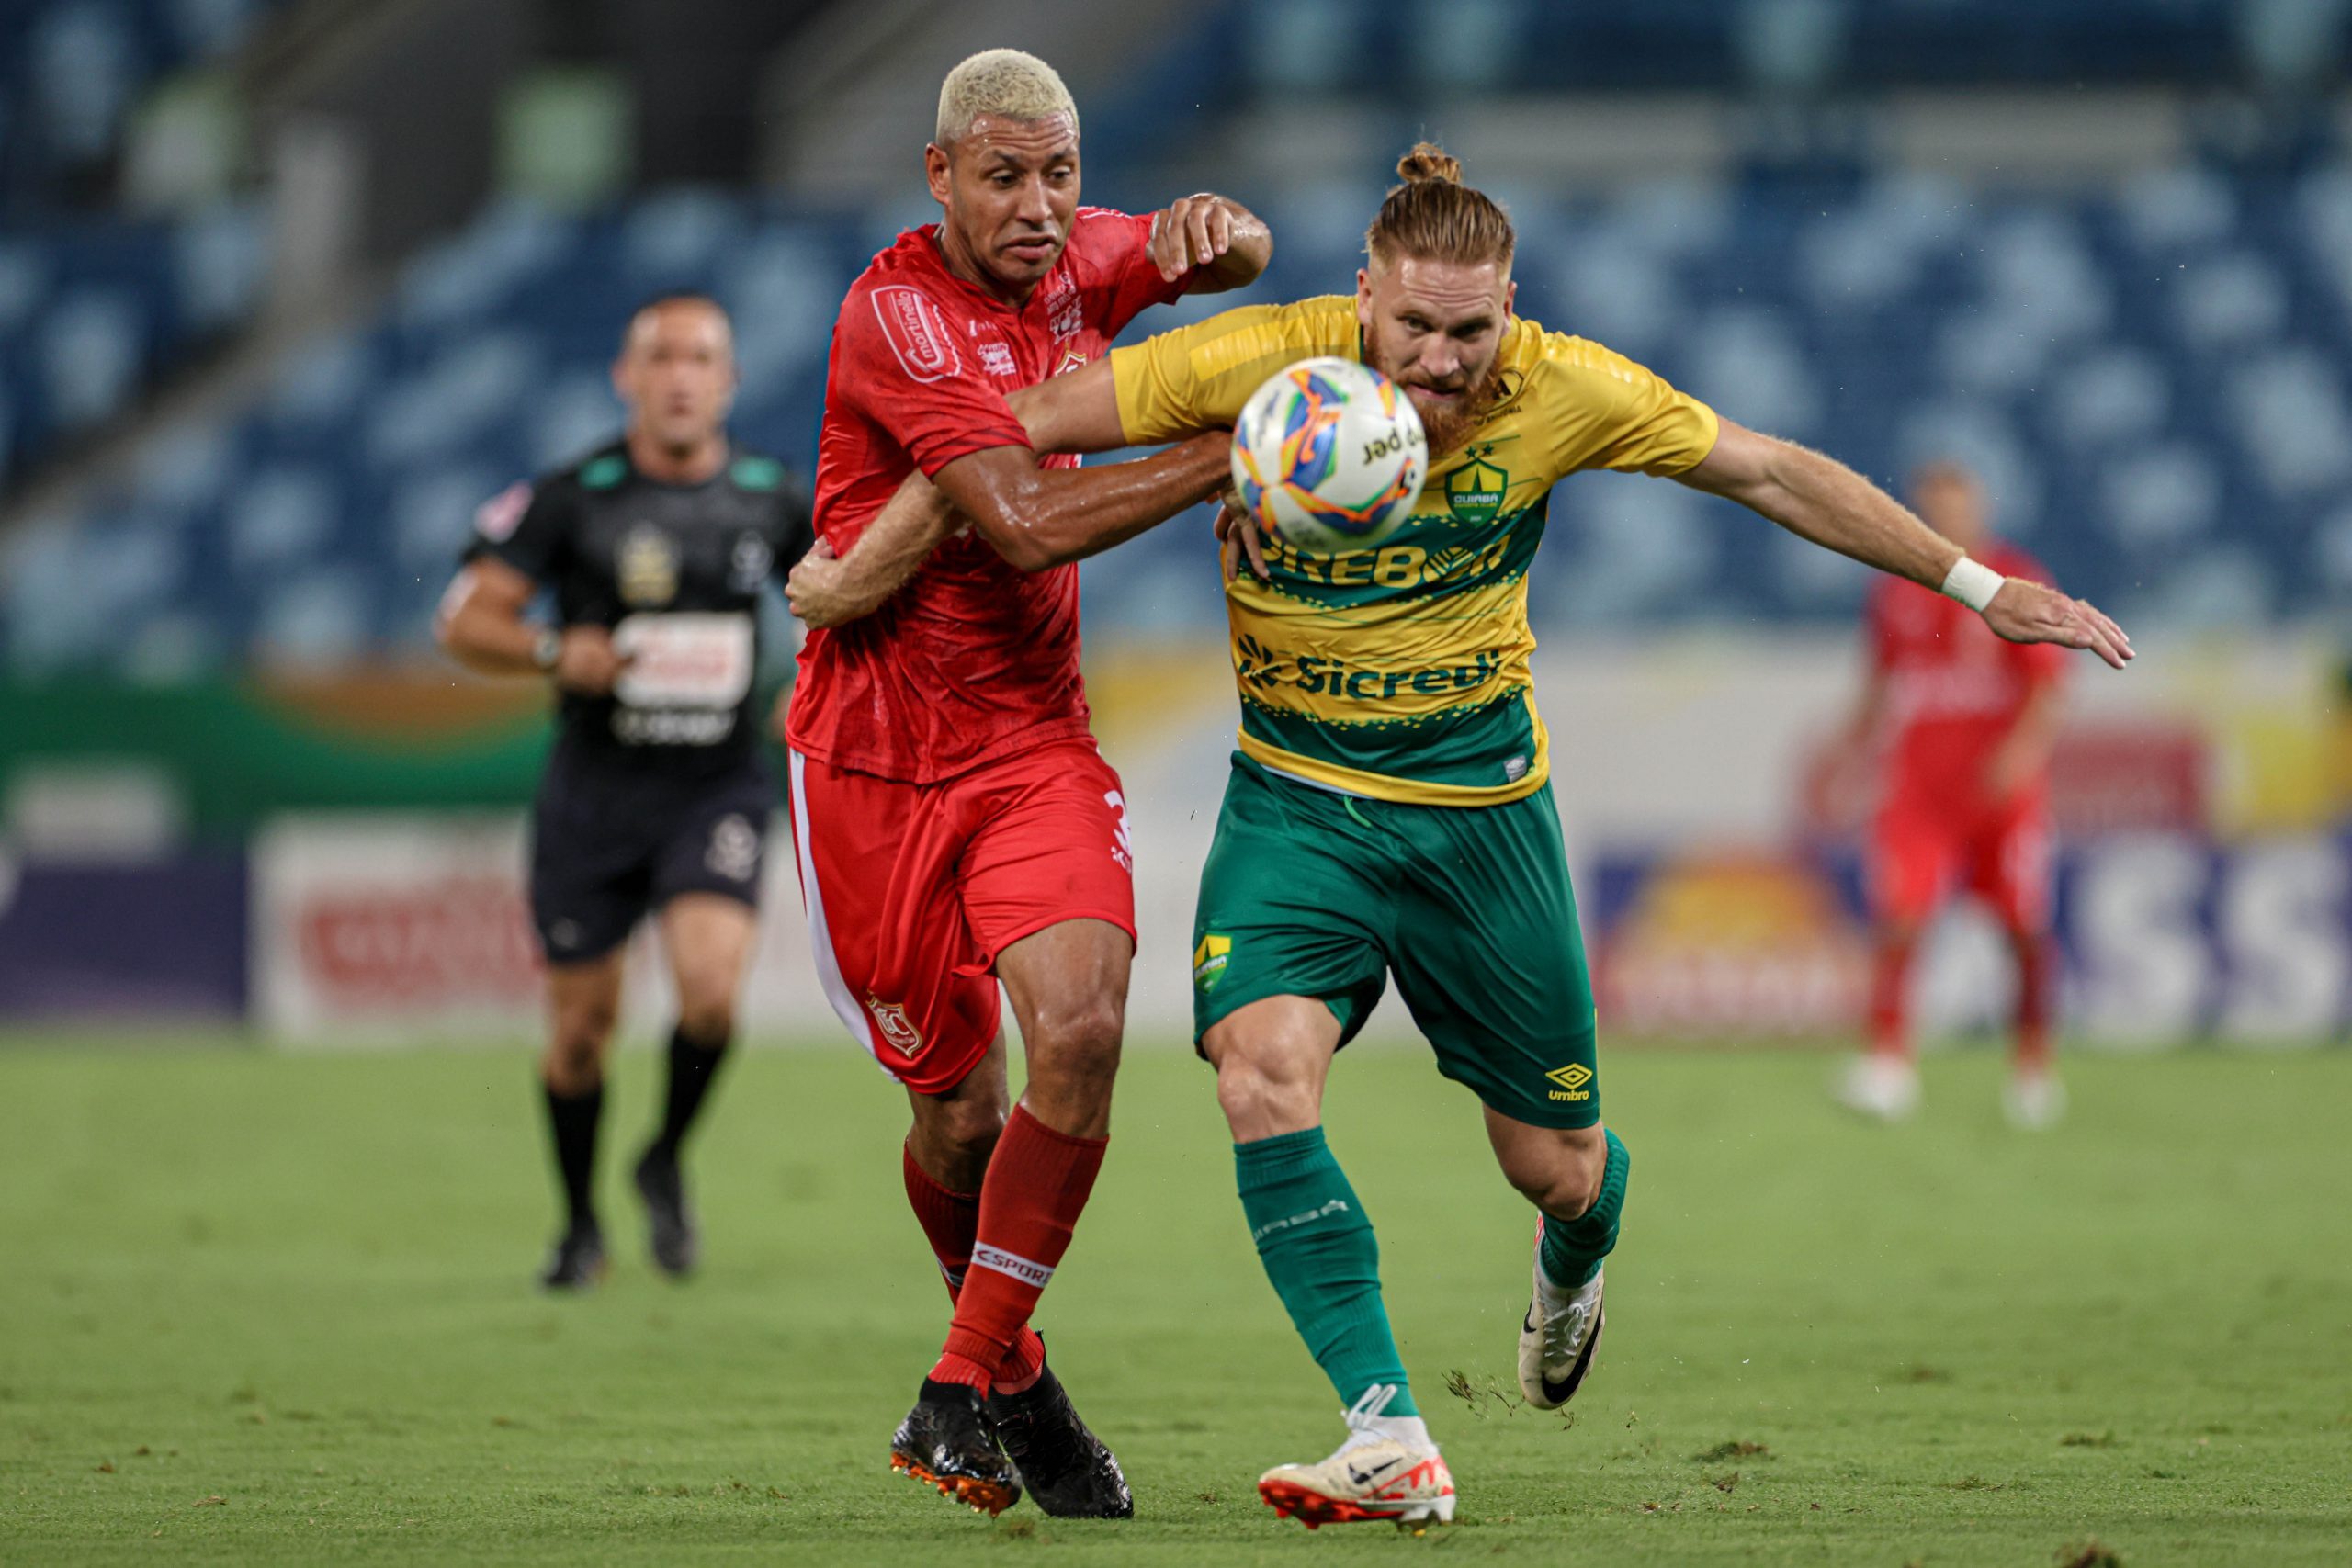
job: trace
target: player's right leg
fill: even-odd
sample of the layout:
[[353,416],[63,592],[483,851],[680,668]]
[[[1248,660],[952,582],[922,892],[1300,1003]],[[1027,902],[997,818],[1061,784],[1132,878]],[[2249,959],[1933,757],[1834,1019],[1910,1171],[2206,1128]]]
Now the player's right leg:
[[1833,1089],[1838,1101],[1859,1114],[1892,1122],[1915,1112],[1922,1097],[1912,1039],[1909,993],[1913,962],[1922,934],[1944,894],[1953,857],[1946,828],[1929,812],[1892,801],[1873,824],[1867,852],[1868,888],[1872,915],[1872,955],[1866,1050],[1847,1063]]
[[1320,1462],[1281,1464],[1260,1476],[1259,1494],[1282,1517],[1297,1517],[1312,1529],[1324,1523],[1451,1519],[1454,1499],[1451,1476],[1419,1413],[1381,1297],[1378,1245],[1369,1216],[1326,1140],[1321,1123],[1321,1090],[1342,1029],[1330,1007],[1317,998],[1282,994],[1249,1002],[1207,1029],[1201,1045],[1217,1072],[1217,1093],[1233,1137],[1238,1188],[1261,1264],[1299,1333],[1340,1398],[1348,1436]]
[[[944,791],[863,775],[794,754],[791,791],[795,843],[816,969],[826,997],[847,1031],[909,1094],[915,1119],[901,1161],[906,1191],[954,1299],[961,1294],[978,1228],[980,1191],[1006,1117],[1000,992],[957,902],[956,868],[966,829],[944,813]],[[985,1389],[926,1380],[889,1445],[892,1468],[984,1512],[999,1513],[1021,1495],[1022,1478],[999,1449],[988,1421]],[[1007,1360],[1016,1382],[1043,1356],[1033,1334],[1016,1342]]]
[[1326,1140],[1320,1106],[1330,1059],[1375,1006],[1385,983],[1386,847],[1344,797],[1291,784],[1238,759],[1204,873],[1194,935],[1195,1028],[1201,1052],[1217,1070],[1217,1093],[1234,1140],[1236,1179],[1245,1219],[1271,1283],[1339,1397],[1348,1435],[1338,1450],[1318,1463],[1279,1465],[1261,1476],[1260,1495],[1282,1515],[1308,1524],[1452,1517],[1453,1481],[1420,1416],[1381,1299],[1378,1244],[1365,1209]]

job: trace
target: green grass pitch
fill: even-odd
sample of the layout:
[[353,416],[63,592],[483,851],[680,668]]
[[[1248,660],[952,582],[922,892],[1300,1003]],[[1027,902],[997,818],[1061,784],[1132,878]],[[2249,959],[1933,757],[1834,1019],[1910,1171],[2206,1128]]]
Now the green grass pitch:
[[1340,1436],[1336,1400],[1295,1341],[1247,1245],[1206,1071],[1172,1049],[1130,1053],[1104,1178],[1041,1317],[1064,1378],[1129,1469],[1140,1517],[1122,1526],[967,1515],[886,1471],[885,1446],[944,1330],[945,1299],[899,1190],[899,1097],[846,1047],[746,1053],[731,1067],[696,1154],[708,1263],[683,1288],[650,1274],[618,1168],[651,1116],[654,1057],[623,1056],[605,1151],[616,1277],[589,1299],[549,1301],[527,1288],[552,1213],[527,1063],[520,1051],[283,1056],[218,1047],[132,1050],[17,1043],[0,1066],[0,1562],[933,1562],[959,1546],[993,1563],[1498,1560],[1511,1562],[1778,1564],[2335,1563],[2352,1561],[2352,1243],[2343,1108],[2352,1102],[2352,1052],[2074,1060],[2075,1119],[2056,1136],[2015,1136],[1996,1114],[1997,1064],[1987,1055],[1931,1060],[1924,1118],[1893,1131],[1843,1121],[1823,1102],[1820,1055],[1608,1053],[1606,1104],[1635,1162],[1600,1367],[1566,1422],[1506,1398],[1528,1272],[1529,1213],[1493,1172],[1472,1103],[1412,1051],[1352,1051],[1332,1077],[1332,1139],[1380,1228],[1389,1303],[1422,1401],[1462,1488],[1459,1521],[1416,1538],[1379,1525],[1306,1532],[1261,1506],[1251,1482],[1267,1464],[1321,1456]]

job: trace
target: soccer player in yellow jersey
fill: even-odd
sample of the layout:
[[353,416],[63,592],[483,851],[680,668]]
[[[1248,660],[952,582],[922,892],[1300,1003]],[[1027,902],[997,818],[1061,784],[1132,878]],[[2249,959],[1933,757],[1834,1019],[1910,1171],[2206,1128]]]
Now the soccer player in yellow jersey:
[[[1615,1243],[1629,1166],[1623,1145],[1601,1124],[1590,985],[1551,793],[1549,739],[1530,694],[1525,581],[1555,482],[1587,468],[1645,471],[1735,499],[1802,536],[1966,601],[2004,637],[2092,649],[2119,668],[2132,654],[2121,630],[2088,604],[1976,564],[1867,481],[1827,457],[1739,427],[1618,354],[1514,316],[1511,223],[1492,200],[1460,183],[1456,162],[1426,144],[1410,152],[1370,231],[1356,294],[1233,310],[1123,349],[1013,399],[1038,450],[1097,450],[1164,442],[1228,424],[1268,376],[1314,355],[1358,357],[1393,377],[1414,400],[1430,440],[1430,476],[1408,524],[1377,546],[1316,557],[1224,516],[1229,548],[1252,559],[1227,588],[1241,716],[1238,749],[1200,890],[1193,954],[1196,1035],[1233,1133],[1241,1202],[1269,1278],[1342,1402],[1350,1435],[1327,1461],[1267,1471],[1259,1490],[1279,1512],[1308,1522],[1451,1517],[1453,1483],[1415,1403],[1381,1300],[1374,1234],[1320,1128],[1322,1087],[1334,1054],[1361,1028],[1391,976],[1444,1074],[1476,1092],[1503,1176],[1539,1210],[1532,1291],[1519,1345],[1519,1380],[1532,1404],[1557,1407],[1584,1382],[1602,1329],[1602,1262]],[[864,613],[952,523],[941,503],[910,487],[845,560],[819,559],[794,574],[795,607],[818,621]]]

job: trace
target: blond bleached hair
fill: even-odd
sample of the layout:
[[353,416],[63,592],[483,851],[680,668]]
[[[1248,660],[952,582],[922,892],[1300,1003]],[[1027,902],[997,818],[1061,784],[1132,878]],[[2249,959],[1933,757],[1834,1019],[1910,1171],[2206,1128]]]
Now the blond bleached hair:
[[1035,121],[1067,114],[1074,135],[1078,128],[1078,114],[1070,94],[1054,67],[1034,55],[1012,49],[995,49],[975,53],[953,68],[944,79],[940,95],[934,138],[935,144],[945,148],[967,134],[978,116],[992,115],[1018,121]]
[[1374,265],[1383,269],[1403,256],[1470,265],[1496,262],[1507,273],[1515,253],[1515,230],[1502,208],[1481,191],[1463,185],[1461,164],[1433,143],[1419,142],[1397,163],[1400,184],[1390,190],[1366,235],[1366,250]]

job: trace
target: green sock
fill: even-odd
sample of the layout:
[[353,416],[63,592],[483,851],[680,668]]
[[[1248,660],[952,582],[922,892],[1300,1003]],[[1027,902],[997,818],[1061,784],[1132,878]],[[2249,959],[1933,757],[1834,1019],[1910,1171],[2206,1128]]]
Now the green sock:
[[1590,1280],[1615,1245],[1630,1164],[1627,1151],[1613,1131],[1605,1131],[1606,1162],[1600,1189],[1590,1208],[1578,1219],[1567,1222],[1544,1217],[1539,1255],[1545,1277],[1554,1284],[1574,1291]]
[[1376,1384],[1395,1385],[1384,1414],[1399,1417],[1418,1415],[1380,1294],[1377,1244],[1369,1218],[1317,1128],[1235,1145],[1237,1178],[1242,1205],[1265,1270],[1306,1344],[1348,1407]]

